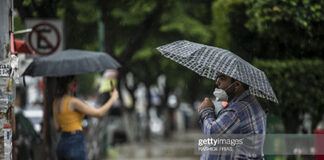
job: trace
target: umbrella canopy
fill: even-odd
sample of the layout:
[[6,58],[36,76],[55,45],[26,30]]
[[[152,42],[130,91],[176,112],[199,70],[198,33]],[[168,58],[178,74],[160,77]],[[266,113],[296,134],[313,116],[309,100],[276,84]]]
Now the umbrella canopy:
[[15,115],[16,119],[16,126],[17,124],[16,129],[17,129],[16,131],[18,135],[23,135],[36,136],[37,134],[34,128],[32,122],[31,124],[30,120],[25,117],[22,112],[19,112]]
[[222,73],[242,82],[249,85],[249,90],[253,95],[270,100],[274,102],[278,103],[276,96],[264,72],[258,69],[238,56],[227,50],[215,47],[183,40],[177,41],[158,47],[157,50],[161,52],[164,56],[194,71],[200,75],[211,79],[216,80],[217,78],[217,73]]
[[98,52],[79,50],[69,49],[71,50],[66,50],[61,52],[57,52],[54,54],[49,56],[43,57],[36,59],[28,66],[23,75],[38,76],[56,77],[61,76],[74,75],[105,71],[104,70],[108,69],[116,69],[120,67],[120,64],[108,54],[103,52]]

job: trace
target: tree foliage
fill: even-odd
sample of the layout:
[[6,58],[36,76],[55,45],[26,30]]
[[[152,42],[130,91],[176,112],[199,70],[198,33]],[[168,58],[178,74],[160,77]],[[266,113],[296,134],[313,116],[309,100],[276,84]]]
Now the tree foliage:
[[[267,57],[264,52],[260,52],[268,42],[263,42],[256,32],[248,30],[248,28],[244,25],[248,22],[248,17],[246,13],[247,5],[241,0],[227,0],[229,1],[222,0],[214,1],[212,6],[213,10],[213,24],[211,28],[215,36],[214,39],[214,45],[223,48],[227,49],[238,55],[244,59],[250,62],[256,57],[263,58]],[[273,54],[270,55],[273,56]]]
[[[258,58],[254,63],[268,74],[271,83],[279,97],[280,102],[279,106],[267,103],[262,104],[269,106],[269,110],[283,119],[286,131],[292,132],[296,132],[303,119],[301,118],[304,113],[311,113],[312,116],[313,130],[321,117],[319,106],[323,103],[321,99],[310,96],[304,96],[306,92],[307,95],[320,94],[313,92],[314,86],[319,87],[323,76],[317,69],[322,69],[323,65],[317,65],[319,60],[314,60],[314,65],[312,60],[302,60],[306,58],[313,59],[322,58],[323,50],[323,20],[323,1],[312,1],[284,0],[280,1],[264,0],[252,0],[244,1],[234,0],[226,1],[218,0],[213,2],[213,18],[215,38],[215,44],[230,50],[247,60],[251,62],[253,59]],[[317,107],[309,107],[310,104]],[[267,59],[267,61],[261,60],[262,59]],[[287,59],[294,59],[290,61]]]
[[[259,32],[260,36],[270,39],[273,44],[269,47],[265,47],[265,49],[272,48],[268,51],[280,53],[280,58],[284,58],[321,57],[323,56],[324,44],[323,40],[324,32],[323,26],[324,24],[324,1],[300,0],[284,0],[280,1],[264,0],[248,0],[246,3],[248,7],[247,12],[249,19],[246,25],[250,30]],[[267,53],[267,50],[263,51]]]
[[233,40],[231,36],[230,26],[231,24],[230,13],[235,11],[237,5],[243,4],[243,0],[217,0],[219,1],[214,1],[212,6],[213,10],[213,24],[211,27],[215,35],[215,45],[222,48],[229,49],[230,49],[230,44]]
[[[149,86],[155,84],[158,77],[162,74],[167,77],[166,92],[172,92],[177,87],[182,89],[182,100],[188,101],[192,103],[196,100],[201,100],[201,95],[212,92],[214,82],[203,78],[184,67],[162,56],[157,52],[156,47],[177,40],[185,39],[196,42],[211,45],[228,49],[250,62],[255,58],[266,59],[270,61],[256,60],[254,63],[267,73],[280,101],[280,105],[269,109],[279,115],[289,117],[309,112],[314,115],[314,125],[317,121],[315,112],[307,106],[312,101],[316,107],[323,103],[317,96],[307,98],[307,101],[302,100],[303,93],[308,93],[320,95],[315,87],[323,87],[317,82],[308,82],[318,80],[322,82],[323,74],[313,68],[323,67],[320,60],[313,61],[307,60],[297,60],[305,58],[319,58],[323,57],[324,43],[323,37],[324,33],[323,25],[324,19],[323,1],[300,0],[283,0],[279,1],[267,0],[184,0],[157,0],[129,1],[125,0],[115,1],[86,0],[82,1],[72,0],[67,1],[59,0],[15,0],[15,5],[23,22],[26,18],[58,18],[64,20],[65,30],[66,48],[71,48],[91,50],[98,50],[101,44],[98,33],[100,23],[104,23],[104,45],[105,51],[115,57],[123,66],[120,71],[121,82],[125,82],[126,74],[130,72],[134,74],[137,83],[143,82]],[[292,119],[287,119],[284,123],[288,124]],[[307,78],[303,79],[300,75],[305,74]],[[294,60],[279,61],[291,58]],[[305,83],[305,87],[297,86]],[[295,122],[300,124],[301,119]],[[296,92],[290,93],[291,89]]]
[[278,105],[264,101],[264,106],[267,106],[269,110],[275,114],[280,116],[284,120],[285,130],[289,133],[296,133],[299,127],[303,121],[303,117],[305,113],[309,113],[312,118],[312,130],[314,130],[320,120],[321,120],[324,109],[323,107],[324,103],[322,88],[324,87],[324,64],[323,60],[306,60],[308,59],[298,60],[294,59],[290,60],[264,60],[256,59],[253,64],[257,67],[265,72],[277,96],[279,103]]

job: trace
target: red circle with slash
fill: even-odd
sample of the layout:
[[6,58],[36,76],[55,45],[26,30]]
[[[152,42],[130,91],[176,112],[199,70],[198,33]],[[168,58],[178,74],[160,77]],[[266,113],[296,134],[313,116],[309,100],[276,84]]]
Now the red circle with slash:
[[[47,55],[51,54],[57,50],[60,44],[60,40],[61,40],[60,34],[57,28],[53,25],[49,23],[39,23],[32,28],[32,32],[28,35],[28,39],[30,47],[37,53],[43,55]],[[44,31],[48,32],[52,32],[53,31],[56,38],[56,42],[54,43],[50,41],[46,35],[41,32],[45,32]],[[42,49],[47,48],[47,50],[43,52],[39,46],[42,41],[46,46]],[[32,38],[35,34],[37,37],[37,39],[36,44],[33,43]],[[46,28],[47,30],[43,29]]]

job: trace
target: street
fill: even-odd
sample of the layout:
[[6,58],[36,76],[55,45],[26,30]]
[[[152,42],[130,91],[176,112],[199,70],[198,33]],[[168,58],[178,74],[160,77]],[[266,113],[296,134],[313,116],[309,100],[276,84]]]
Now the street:
[[130,144],[125,144],[114,147],[115,157],[111,156],[106,159],[121,160],[149,160],[147,159],[154,160],[175,160],[173,159],[182,160],[194,160],[199,159],[200,155],[194,151],[195,147],[195,139],[201,135],[200,130],[191,130],[181,133],[175,133],[171,138],[167,140],[161,139],[154,139],[153,137],[151,142],[142,142]]

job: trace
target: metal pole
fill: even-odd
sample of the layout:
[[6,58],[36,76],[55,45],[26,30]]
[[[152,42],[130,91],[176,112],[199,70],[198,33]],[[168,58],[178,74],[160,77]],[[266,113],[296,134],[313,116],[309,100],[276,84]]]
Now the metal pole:
[[[13,0],[0,0],[0,63],[1,67],[0,68],[1,71],[0,76],[0,80],[3,82],[9,79],[9,75],[8,77],[4,72],[11,67],[8,65],[7,60],[9,61],[10,53],[10,33],[14,31],[13,16]],[[13,108],[12,110],[9,106],[11,97],[4,93],[9,91],[8,87],[12,85],[14,82],[8,81],[8,86],[3,85],[0,85],[0,98],[1,96],[0,103],[0,160],[7,159],[12,159],[12,154],[11,150],[12,146],[12,138],[11,140],[12,132],[12,118],[11,120]],[[7,101],[3,96],[4,97],[8,97]]]
[[99,45],[98,49],[100,52],[104,52],[105,50],[105,25],[103,22],[102,17],[102,12],[103,11],[99,10],[99,17],[100,17],[98,21],[98,37]]

